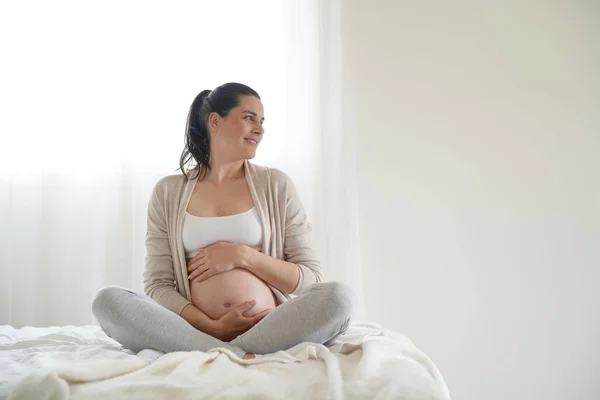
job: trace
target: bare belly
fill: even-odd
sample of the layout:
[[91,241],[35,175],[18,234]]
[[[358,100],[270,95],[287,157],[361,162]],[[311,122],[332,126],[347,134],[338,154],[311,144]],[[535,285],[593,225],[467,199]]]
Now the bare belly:
[[255,306],[244,314],[246,316],[252,316],[264,310],[277,307],[277,302],[276,297],[267,284],[262,280],[248,271],[242,268],[235,268],[224,273],[218,274],[202,282],[190,282],[191,298],[192,303],[211,318],[215,320],[219,319],[233,308],[247,301],[256,300]]

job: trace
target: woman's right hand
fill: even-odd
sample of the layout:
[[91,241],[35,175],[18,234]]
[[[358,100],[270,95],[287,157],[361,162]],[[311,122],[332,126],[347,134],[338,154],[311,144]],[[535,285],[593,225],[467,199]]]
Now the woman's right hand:
[[251,300],[243,303],[232,309],[215,322],[215,337],[224,341],[230,341],[249,330],[263,318],[273,310],[271,308],[251,316],[245,316],[244,314],[255,306],[256,300]]

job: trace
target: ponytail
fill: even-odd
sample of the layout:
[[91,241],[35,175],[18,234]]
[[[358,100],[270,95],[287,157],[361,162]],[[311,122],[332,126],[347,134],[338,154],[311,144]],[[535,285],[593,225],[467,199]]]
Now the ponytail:
[[[206,174],[208,169],[210,169],[210,138],[207,126],[208,118],[211,111],[210,106],[207,101],[207,97],[212,92],[209,90],[204,90],[194,98],[188,114],[184,142],[184,149],[181,155],[179,165],[182,172],[185,176],[186,181],[197,177],[202,173],[202,179]],[[186,170],[184,166],[194,159],[196,164],[193,168]],[[190,177],[189,173],[196,174],[193,178]]]

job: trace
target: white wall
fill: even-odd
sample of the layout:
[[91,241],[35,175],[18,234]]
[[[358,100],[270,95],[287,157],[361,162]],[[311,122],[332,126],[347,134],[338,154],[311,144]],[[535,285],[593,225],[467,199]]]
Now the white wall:
[[442,370],[454,399],[600,399],[600,291],[595,290],[600,280],[600,9],[593,1],[498,2],[499,6],[447,2],[367,1],[343,1],[345,87],[349,100],[346,116],[359,134],[360,211],[361,245],[368,317],[409,336]]

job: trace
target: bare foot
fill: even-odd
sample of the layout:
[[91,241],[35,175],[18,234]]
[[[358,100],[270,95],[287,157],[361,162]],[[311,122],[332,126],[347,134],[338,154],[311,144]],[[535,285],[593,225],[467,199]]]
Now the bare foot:
[[246,359],[251,359],[255,358],[255,355],[251,353],[247,353],[241,358]]

